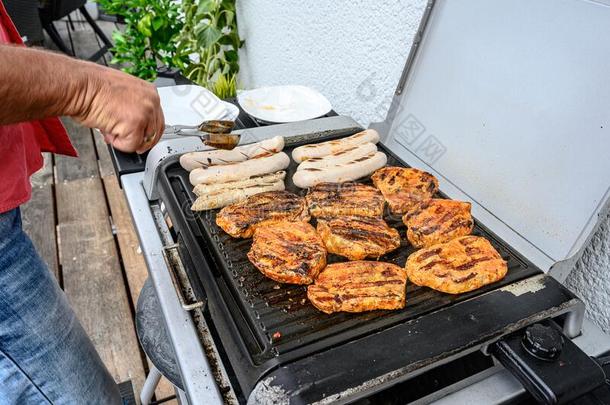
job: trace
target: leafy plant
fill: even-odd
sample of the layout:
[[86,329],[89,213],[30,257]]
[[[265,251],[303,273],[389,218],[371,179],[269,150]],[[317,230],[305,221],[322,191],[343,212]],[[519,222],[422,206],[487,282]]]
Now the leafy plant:
[[185,76],[196,83],[209,89],[222,98],[235,96],[237,76],[239,70],[238,49],[245,43],[239,37],[235,12],[235,0],[182,0],[182,8],[184,15],[184,25],[178,39],[175,61]]
[[178,35],[182,29],[183,23],[180,17],[180,6],[173,0],[96,0],[107,13],[123,17],[125,24],[124,32],[114,31],[112,35],[115,45],[111,51],[114,57],[111,63],[120,65],[123,71],[147,80],[155,80],[157,73],[158,62],[171,68],[183,62],[175,55],[176,42]]
[[211,90],[215,95],[222,99],[233,97],[236,95],[237,81],[237,74],[229,77],[223,74],[219,74],[217,77],[212,89]]

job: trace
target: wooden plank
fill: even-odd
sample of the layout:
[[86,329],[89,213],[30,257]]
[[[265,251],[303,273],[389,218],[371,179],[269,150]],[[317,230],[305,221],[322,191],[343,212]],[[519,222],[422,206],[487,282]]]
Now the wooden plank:
[[145,261],[140,249],[138,237],[133,226],[126,200],[115,176],[110,176],[102,179],[107,195],[108,201],[111,211],[112,218],[125,271],[132,300],[135,306],[138,297],[144,283],[148,277],[148,273]]
[[[70,30],[70,34],[74,45],[75,57],[86,60],[102,48],[103,43],[97,39],[96,35],[90,25],[86,21],[78,9],[72,15],[72,19],[74,23],[74,30]],[[105,58],[107,59],[101,58],[95,62],[102,64],[106,64],[110,60],[110,56],[107,52]],[[65,33],[60,31],[62,37],[68,35],[66,26],[65,23],[61,29],[66,31]]]
[[[119,186],[118,180],[114,173],[114,169],[108,149],[101,135],[94,130],[93,134],[98,157],[98,162],[115,230],[121,256],[133,307],[135,308],[142,287],[148,276],[148,271],[142,253],[125,197]],[[164,376],[160,381],[155,391],[157,400],[169,397],[175,394],[173,386]],[[178,405],[176,400],[167,401],[167,405]],[[152,365],[147,357],[149,370]]]
[[[126,276],[133,305],[135,308],[141,290],[144,283],[148,277],[148,273],[145,261],[140,249],[139,242],[130,214],[125,197],[119,185],[115,175],[103,177],[103,181],[119,246],[120,254],[123,261],[123,265]],[[163,377],[155,392],[157,399],[165,398],[174,395],[173,385]],[[166,402],[171,405],[178,402]]]
[[108,38],[112,41],[112,35],[114,31],[119,31],[124,32],[124,28],[125,26],[124,24],[116,23],[108,21],[98,21],[99,26]]
[[[106,21],[98,21],[98,25],[110,41],[114,43],[112,35],[114,31],[118,31],[123,32],[124,30],[124,24],[116,24],[112,22]],[[107,66],[110,66],[116,68],[120,68],[119,64],[111,64],[112,57],[112,53],[108,52],[105,56],[105,61]],[[101,40],[98,41],[102,44]]]
[[44,161],[43,167],[37,172],[33,174],[30,178],[32,186],[36,186],[53,185],[53,154],[46,152],[42,153]]
[[[123,194],[118,185],[108,150],[100,134],[93,130],[93,142],[97,152],[99,174],[103,177],[107,196],[117,233],[117,238],[128,282],[127,291],[123,295],[135,304],[147,272]],[[60,249],[62,258],[67,257],[68,262],[73,259],[69,256],[70,250],[65,244],[74,245],[74,241],[66,240],[72,232],[84,232],[105,227],[108,222],[100,221],[91,221],[92,218],[108,218],[108,212],[104,204],[94,202],[94,196],[98,197],[98,201],[103,201],[100,197],[99,180],[78,180],[83,185],[64,183],[58,187],[58,199],[62,207],[58,213],[60,223],[59,232],[64,241]],[[132,379],[137,395],[141,389],[143,377],[140,358],[136,358],[137,350],[129,350],[135,355],[117,365],[115,359],[123,346],[122,338],[107,343],[103,331],[111,326],[102,327],[96,324],[96,318],[105,319],[103,314],[91,313],[96,310],[96,305],[84,305],[82,317],[90,320],[92,325],[84,327],[88,330],[98,331],[102,336],[94,344],[117,381]],[[61,158],[59,163],[62,167],[58,170],[58,182],[98,175],[88,163],[96,161],[90,151],[90,143],[86,141],[83,128],[71,122],[65,122],[69,132],[85,139],[82,144],[72,138],[81,158],[88,159],[84,167],[72,167],[74,160],[69,158]],[[76,32],[71,32],[78,58],[86,58],[98,50],[99,46],[89,25],[76,22]],[[79,272],[74,276],[73,263],[67,269],[69,298],[75,294],[77,298],[86,297],[88,289],[95,293],[95,281],[78,279],[84,276]],[[157,400],[174,395],[173,386],[163,377],[155,392]],[[69,41],[65,23],[59,21],[56,25],[69,47]],[[99,26],[109,35],[114,28],[114,23],[98,21]],[[70,192],[85,194],[83,198],[67,198]],[[117,282],[115,273],[112,280],[119,289],[125,290],[125,284]],[[100,267],[100,259],[89,257],[96,269]],[[125,308],[119,313],[126,318],[131,318],[131,314],[127,317]],[[165,402],[171,405],[177,405],[177,400]],[[130,361],[137,365],[131,372]],[[104,250],[113,249],[107,242]],[[104,351],[100,350],[100,345],[105,347]],[[110,55],[106,54],[108,62]]]
[[116,381],[132,380],[136,392],[140,392],[144,379],[144,370],[132,317],[115,242],[109,222],[104,192],[100,178],[76,180],[57,184],[58,230],[59,257],[63,272],[64,290],[84,327],[91,338],[101,357]]
[[32,199],[21,207],[23,227],[24,231],[28,234],[42,259],[61,285],[61,279],[58,266],[57,251],[55,220],[55,207],[53,191],[53,156],[49,153],[43,153],[44,163],[43,167],[37,172],[32,175],[30,179],[32,184]]
[[111,158],[109,150],[107,145],[104,141],[103,137],[98,130],[93,130],[93,137],[97,153],[98,158],[98,162],[100,177],[104,178],[106,177],[115,175],[114,167]]
[[24,231],[28,234],[42,259],[61,285],[62,281],[59,274],[57,252],[56,234],[55,213],[55,208],[52,184],[46,184],[39,186],[33,184],[32,191],[32,199],[21,207],[23,227]]
[[[161,400],[175,395],[175,391],[173,385],[169,380],[162,376],[157,387],[155,391],[155,396],[156,400]],[[163,403],[167,405],[178,405],[177,399],[173,399]],[[150,367],[150,360],[148,360]]]
[[55,182],[58,183],[65,181],[80,179],[90,177],[98,176],[97,158],[95,152],[91,130],[80,125],[69,118],[63,117],[62,120],[69,134],[73,144],[79,154],[78,158],[56,155],[55,158]]
[[[58,224],[87,222],[104,220],[109,223],[109,216],[105,200],[105,196],[100,178],[87,178],[68,182],[58,183],[56,186],[56,196]],[[74,195],[68,195],[71,191]]]

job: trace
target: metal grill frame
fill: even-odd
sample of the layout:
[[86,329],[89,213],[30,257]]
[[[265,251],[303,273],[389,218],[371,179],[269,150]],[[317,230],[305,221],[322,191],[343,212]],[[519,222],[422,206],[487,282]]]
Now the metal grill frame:
[[[217,228],[214,222],[215,212],[205,212],[200,216],[192,214],[189,207],[195,197],[188,182],[188,173],[180,167],[176,156],[162,163],[160,181],[160,194],[183,245],[181,253],[188,269],[195,291],[207,297],[209,314],[217,329],[240,386],[246,396],[259,379],[273,368],[390,327],[456,304],[517,281],[541,273],[535,266],[504,243],[475,219],[475,234],[486,236],[509,263],[509,272],[504,280],[473,292],[454,296],[407,284],[407,306],[401,311],[378,311],[360,314],[343,314],[325,315],[316,310],[308,302],[300,303],[304,296],[302,286],[282,286],[274,288],[277,283],[267,279],[244,258],[252,240],[234,240]],[[286,305],[311,308],[308,313],[315,319],[325,319],[323,332],[292,334],[285,321],[292,322],[292,327],[308,329],[303,319],[291,319]],[[413,249],[403,244],[396,256],[387,260],[402,265]],[[405,230],[398,217],[385,216],[390,225],[397,227],[404,241]],[[388,164],[408,166],[380,144],[380,149],[388,155]],[[299,145],[313,142],[308,137],[290,141],[286,148],[287,152]],[[341,133],[314,137],[314,142],[339,138],[349,134]],[[269,305],[260,299],[261,287],[277,301]],[[287,190],[295,190],[290,178],[297,165],[292,162],[287,174]],[[244,270],[245,266],[250,266],[250,274],[242,274],[234,267]],[[237,248],[241,257],[237,260],[231,256]],[[280,332],[283,338],[273,339],[274,332]],[[329,262],[339,261],[332,254]],[[249,277],[255,277],[251,283],[246,283]],[[436,301],[431,306],[430,299]]]

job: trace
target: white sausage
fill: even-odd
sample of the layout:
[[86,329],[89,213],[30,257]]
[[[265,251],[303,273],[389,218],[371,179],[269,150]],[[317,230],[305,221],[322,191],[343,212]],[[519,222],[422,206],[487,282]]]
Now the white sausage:
[[199,211],[219,208],[242,201],[251,196],[259,193],[271,191],[281,191],[285,189],[284,180],[279,180],[266,184],[254,185],[238,189],[231,189],[227,191],[209,195],[205,195],[199,196],[190,209],[193,211]]
[[295,162],[299,163],[308,159],[314,158],[318,158],[333,154],[368,142],[376,144],[379,140],[379,133],[371,128],[366,130],[345,138],[315,144],[305,145],[295,148],[292,153],[292,157]]
[[279,172],[250,178],[245,180],[236,181],[224,183],[208,184],[197,184],[192,191],[198,196],[203,196],[223,193],[232,190],[241,189],[250,187],[267,185],[279,181],[283,181],[286,175],[286,171],[279,171]]
[[275,172],[286,169],[290,163],[290,159],[287,154],[283,152],[279,152],[270,156],[256,158],[233,164],[212,166],[205,168],[197,168],[190,172],[189,179],[192,185],[202,184],[223,183],[247,179],[253,177]]
[[369,155],[377,151],[377,146],[372,143],[368,142],[361,145],[351,147],[351,148],[319,158],[312,158],[305,161],[300,164],[297,169],[298,170],[313,168],[321,169],[347,163],[361,157]]
[[339,183],[356,180],[371,174],[376,170],[384,166],[387,162],[387,156],[380,151],[344,164],[322,169],[310,168],[312,169],[304,169],[296,172],[293,177],[293,182],[297,187],[304,188],[308,188],[320,183],[328,182]]
[[230,164],[243,161],[250,159],[269,155],[280,152],[284,147],[284,139],[281,135],[268,139],[255,143],[236,147],[232,150],[222,150],[218,149],[199,152],[191,152],[183,154],[180,158],[180,164],[186,171],[191,171],[197,168],[219,165]]

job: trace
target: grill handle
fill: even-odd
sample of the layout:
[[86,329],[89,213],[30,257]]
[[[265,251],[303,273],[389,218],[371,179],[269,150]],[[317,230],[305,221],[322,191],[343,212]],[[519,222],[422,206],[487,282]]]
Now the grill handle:
[[544,404],[563,404],[600,389],[605,389],[606,377],[603,369],[597,362],[586,354],[562,332],[561,328],[552,319],[528,327],[506,337],[490,346],[489,351],[502,365],[516,377],[537,402]]
[[168,268],[171,280],[181,305],[184,310],[189,311],[203,307],[205,303],[201,300],[189,301],[184,295],[181,281],[177,274],[185,275],[186,274],[182,260],[179,251],[179,244],[171,244],[173,245],[164,246],[162,251],[165,262]]

